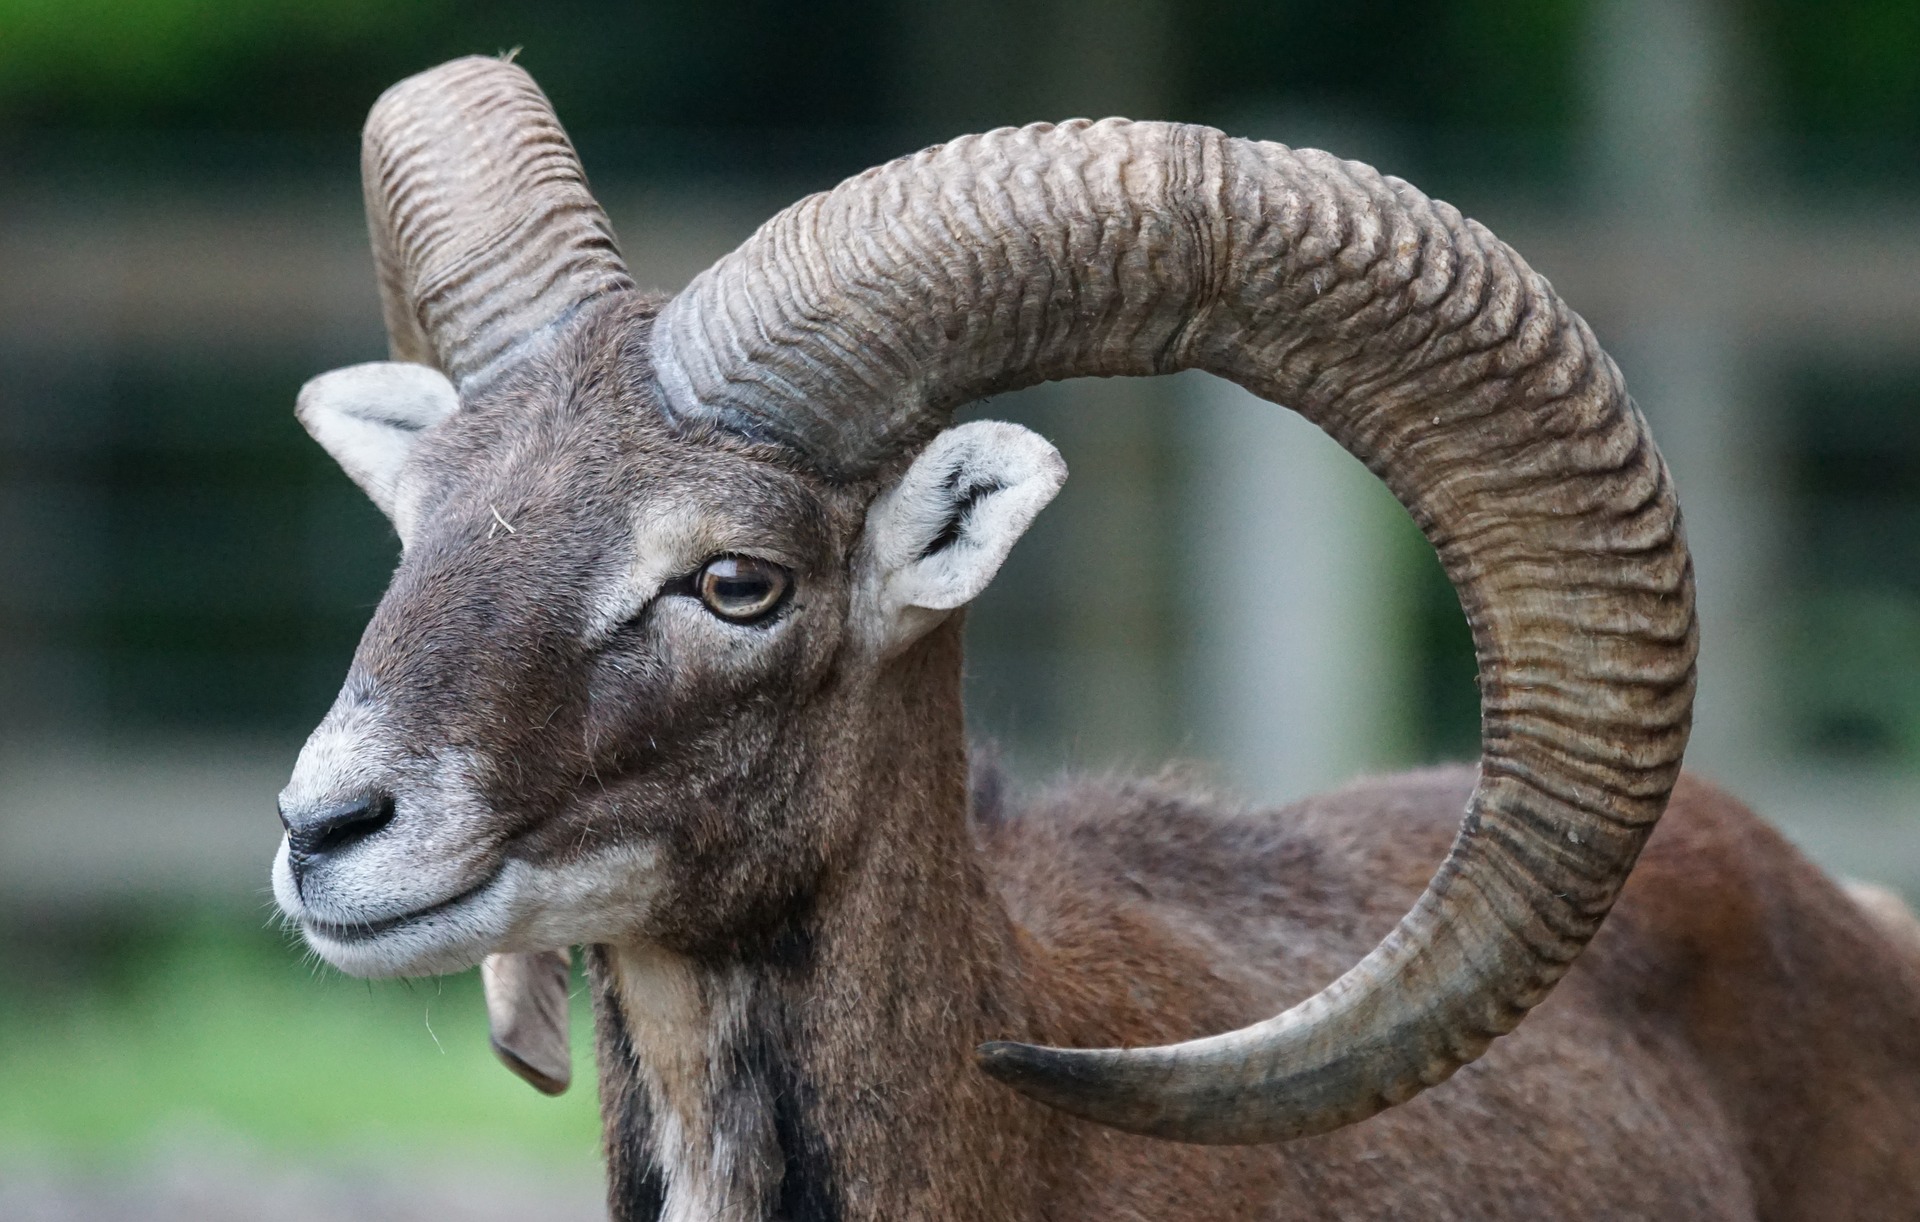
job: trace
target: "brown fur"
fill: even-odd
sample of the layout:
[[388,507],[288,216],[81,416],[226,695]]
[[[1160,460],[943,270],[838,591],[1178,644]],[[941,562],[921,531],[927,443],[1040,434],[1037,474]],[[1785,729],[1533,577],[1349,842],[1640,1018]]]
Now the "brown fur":
[[[1613,916],[1570,975],[1530,1019],[1452,1080],[1370,1120],[1322,1137],[1255,1149],[1154,1142],[1065,1118],[989,1080],[974,1066],[974,1046],[994,1037],[1092,1046],[1167,1042],[1244,1025],[1304,998],[1362,957],[1410,906],[1447,850],[1472,782],[1461,769],[1369,782],[1276,812],[1249,813],[1168,782],[1086,782],[1017,806],[996,781],[968,789],[958,615],[885,664],[863,659],[851,643],[862,516],[881,484],[834,485],[769,447],[663,422],[643,354],[653,303],[628,299],[596,305],[553,351],[425,437],[409,468],[421,494],[420,525],[356,660],[343,701],[376,707],[395,744],[395,779],[452,750],[471,755],[475,808],[456,845],[429,802],[406,797],[383,835],[471,858],[476,880],[505,861],[561,872],[630,844],[656,854],[655,885],[616,926],[591,931],[603,1109],[615,1217],[811,1222],[1103,1222],[1244,1219],[1893,1219],[1920,1215],[1920,958],[1733,799],[1684,781]],[[664,591],[598,643],[582,635],[598,596],[632,560],[636,520],[675,504],[697,518],[709,555],[748,545],[770,552],[795,575],[791,606],[764,629],[716,626],[690,599]]]
[[986,1082],[969,1064],[975,1042],[1007,1037],[1089,1046],[1159,1043],[1241,1026],[1303,999],[1363,956],[1411,905],[1447,849],[1473,780],[1458,767],[1370,781],[1275,812],[1243,812],[1174,782],[1110,781],[1065,785],[1016,810],[991,795],[962,845],[957,803],[907,802],[876,821],[867,857],[832,879],[808,927],[819,948],[812,976],[773,1002],[790,1029],[837,1209],[806,1218],[1040,1219],[1892,1219],[1920,1215],[1920,962],[1777,834],[1725,794],[1687,779],[1603,932],[1549,1001],[1480,1061],[1410,1103],[1328,1136],[1265,1148],[1213,1148],[1154,1142],[1065,1118]]
[[[1551,999],[1476,1065],[1408,1104],[1343,1131],[1263,1152],[1275,1201],[1245,1216],[1373,1218],[1903,1218],[1920,1211],[1920,963],[1774,832],[1725,794],[1690,779],[1683,783],[1608,924]],[[1008,902],[1051,959],[1072,957],[1055,1040],[1072,1043],[1143,1042],[1244,1024],[1306,997],[1368,951],[1412,902],[1448,846],[1473,778],[1462,768],[1370,781],[1264,816],[1226,812],[1177,788],[1141,783],[1069,789],[988,839],[988,851],[1004,864]],[[1139,956],[1143,941],[1127,928],[1152,930],[1169,951],[1125,974],[1103,964]],[[1137,973],[1167,984],[1142,998]],[[1089,1176],[1093,1186],[1123,1178],[1112,1168]],[[1189,1216],[1156,1204],[1138,1217]]]

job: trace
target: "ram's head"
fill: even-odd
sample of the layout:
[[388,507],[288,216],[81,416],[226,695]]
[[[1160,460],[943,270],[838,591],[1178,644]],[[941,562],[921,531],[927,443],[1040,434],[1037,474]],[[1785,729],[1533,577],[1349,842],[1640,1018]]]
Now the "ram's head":
[[464,396],[439,371],[406,362],[351,367],[314,380],[304,392],[299,414],[396,523],[405,552],[334,707],[308,744],[281,804],[289,835],[275,875],[278,899],[327,959],[360,974],[449,971],[491,952],[643,938],[685,948],[723,945],[768,922],[771,907],[799,894],[856,828],[837,825],[827,792],[869,746],[858,732],[896,692],[872,676],[979,591],[1066,473],[1052,446],[1017,426],[983,422],[948,431],[887,480],[824,478],[783,446],[710,427],[680,428],[662,408],[649,348],[658,302],[618,293],[583,305],[563,335]]

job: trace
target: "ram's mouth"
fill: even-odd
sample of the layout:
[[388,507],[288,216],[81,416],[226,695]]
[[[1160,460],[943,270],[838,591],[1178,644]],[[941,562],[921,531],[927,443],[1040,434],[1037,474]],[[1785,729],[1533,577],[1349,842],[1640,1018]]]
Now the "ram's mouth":
[[304,932],[341,944],[362,944],[371,942],[391,933],[423,925],[475,898],[499,880],[501,871],[497,870],[473,886],[448,898],[410,912],[374,920],[339,923],[309,915],[299,918]]

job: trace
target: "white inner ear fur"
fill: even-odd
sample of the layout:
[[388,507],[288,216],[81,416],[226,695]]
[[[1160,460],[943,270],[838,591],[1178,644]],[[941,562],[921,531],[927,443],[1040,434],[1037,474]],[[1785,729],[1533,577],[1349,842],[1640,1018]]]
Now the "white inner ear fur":
[[1062,486],[1068,470],[1053,445],[1026,428],[1006,422],[978,421],[955,427],[934,438],[892,488],[878,496],[868,511],[862,551],[857,561],[858,629],[868,646],[882,658],[897,653],[984,591],[1021,535]]
[[456,411],[459,403],[457,391],[442,373],[426,366],[400,362],[374,362],[334,370],[310,380],[300,389],[295,410],[297,418],[393,523],[404,543],[411,525],[400,477],[407,457],[418,435]]

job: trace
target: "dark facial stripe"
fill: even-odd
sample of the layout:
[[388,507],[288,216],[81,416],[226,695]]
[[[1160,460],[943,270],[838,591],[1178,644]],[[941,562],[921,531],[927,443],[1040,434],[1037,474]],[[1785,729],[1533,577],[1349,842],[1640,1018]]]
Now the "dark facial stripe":
[[779,1167],[779,1183],[772,1195],[768,1222],[840,1222],[844,1214],[828,1144],[820,1122],[820,1098],[804,1072],[798,1053],[800,1032],[790,1007],[781,998],[803,995],[814,968],[816,947],[806,920],[789,921],[761,950],[761,967],[741,1047],[734,1061],[735,1076],[728,1088],[759,1109],[762,1124],[769,1128]]
[[774,1133],[783,1159],[782,1176],[773,1215],[776,1222],[839,1222],[843,1215],[824,1135],[817,1126],[818,1101],[814,1091],[796,1072],[791,1060],[770,1059],[766,1067]]
[[[750,964],[748,994],[739,1000],[745,1021],[732,1046],[723,1053],[707,1112],[716,1131],[695,1139],[704,1142],[724,1134],[736,1155],[729,1195],[735,1202],[756,1201],[764,1222],[841,1222],[845,1213],[821,1116],[820,1098],[804,1067],[801,1025],[789,999],[806,995],[817,953],[807,921],[790,920],[744,946],[736,942],[728,958],[733,966]],[[612,1222],[655,1222],[663,1213],[667,1184],[654,1152],[654,1114],[605,948],[594,947],[586,957],[593,983]]]

